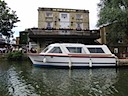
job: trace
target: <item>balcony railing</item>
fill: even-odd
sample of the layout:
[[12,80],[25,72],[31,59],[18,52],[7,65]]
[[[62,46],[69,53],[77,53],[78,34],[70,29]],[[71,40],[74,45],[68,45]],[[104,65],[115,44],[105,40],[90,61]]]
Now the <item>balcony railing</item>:
[[55,29],[57,30],[51,29],[42,29],[36,28],[34,29],[33,27],[32,29],[29,29],[28,33],[29,31],[29,36],[31,36],[36,35],[34,36],[40,35],[44,36],[45,35],[73,35],[84,36],[82,35],[87,36],[100,36],[100,34],[98,30],[79,30],[65,29]]

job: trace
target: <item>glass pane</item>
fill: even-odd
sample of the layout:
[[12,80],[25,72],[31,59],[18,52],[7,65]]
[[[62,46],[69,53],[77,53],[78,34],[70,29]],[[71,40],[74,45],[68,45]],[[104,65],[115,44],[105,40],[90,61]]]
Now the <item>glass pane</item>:
[[82,15],[80,14],[76,14],[76,19],[81,19]]
[[82,53],[82,48],[80,47],[66,47],[70,53]]
[[101,48],[89,48],[87,49],[91,52],[89,53],[104,53],[103,49]]
[[46,15],[48,17],[52,17],[52,13],[47,12]]
[[42,52],[44,53],[49,50],[51,46],[49,46],[45,48]]
[[67,14],[61,14],[61,18],[67,18]]
[[62,52],[60,48],[61,47],[55,47],[51,49],[48,53],[62,53]]

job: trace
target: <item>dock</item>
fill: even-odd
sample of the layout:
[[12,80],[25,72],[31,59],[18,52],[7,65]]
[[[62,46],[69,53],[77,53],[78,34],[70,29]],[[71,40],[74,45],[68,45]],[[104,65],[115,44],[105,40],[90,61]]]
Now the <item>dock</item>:
[[128,66],[128,58],[122,58],[118,59],[119,61],[118,66]]

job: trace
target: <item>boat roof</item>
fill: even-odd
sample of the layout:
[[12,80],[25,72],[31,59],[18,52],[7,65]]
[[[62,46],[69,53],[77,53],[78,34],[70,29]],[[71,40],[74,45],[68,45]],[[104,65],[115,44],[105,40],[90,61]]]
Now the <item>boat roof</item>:
[[89,47],[102,47],[107,45],[87,45],[79,43],[53,43],[55,44],[50,44],[50,46],[62,46],[60,45],[65,46],[67,46],[80,47],[84,46]]
[[58,45],[71,45],[69,46],[74,45],[80,45],[78,46],[83,45],[85,44],[75,43],[55,43],[50,45],[55,45],[53,46]]

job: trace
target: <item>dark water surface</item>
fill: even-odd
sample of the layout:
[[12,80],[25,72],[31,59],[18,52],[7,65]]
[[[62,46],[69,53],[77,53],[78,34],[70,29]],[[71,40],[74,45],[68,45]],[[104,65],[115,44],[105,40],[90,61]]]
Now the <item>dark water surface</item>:
[[70,70],[66,69],[44,68],[35,67],[29,62],[1,62],[0,65],[0,96],[128,96],[128,67],[126,68],[104,68],[86,69],[76,69]]

